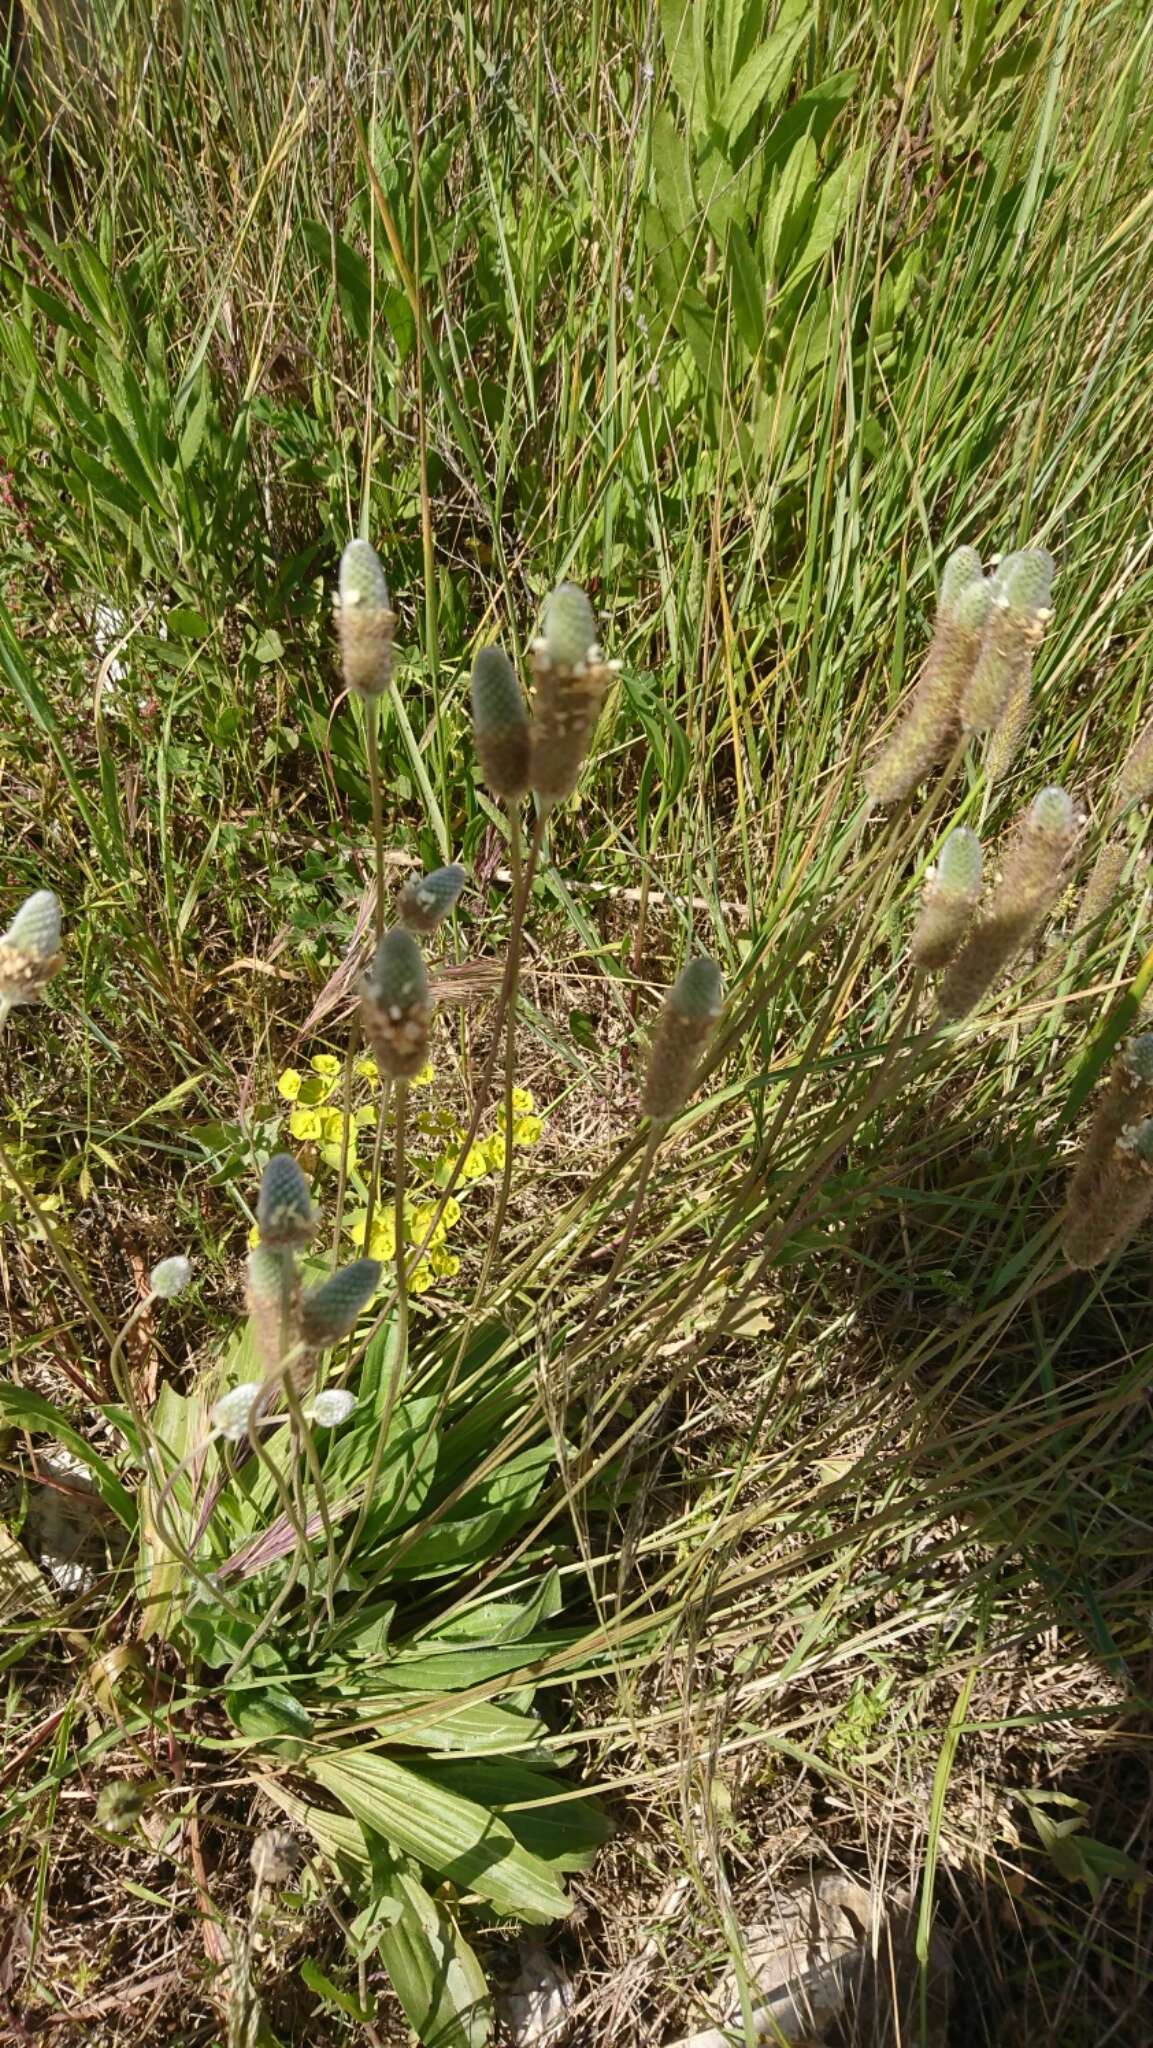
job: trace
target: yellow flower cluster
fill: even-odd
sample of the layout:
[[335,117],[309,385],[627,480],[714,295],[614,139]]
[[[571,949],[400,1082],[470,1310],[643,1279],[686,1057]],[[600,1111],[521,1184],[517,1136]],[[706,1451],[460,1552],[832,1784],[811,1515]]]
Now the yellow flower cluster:
[[[342,1086],[343,1062],[333,1054],[315,1054],[306,1072],[289,1066],[277,1077],[277,1091],[290,1108],[287,1126],[294,1140],[315,1145],[319,1159],[338,1170],[346,1141],[353,1186],[366,1191],[356,1162],[359,1131],[377,1125],[379,1111],[374,1103],[354,1109],[347,1120],[332,1100]],[[405,1240],[416,1247],[432,1232],[425,1252],[410,1277],[410,1291],[417,1296],[457,1274],[461,1259],[447,1248],[447,1238],[463,1216],[460,1202],[452,1195],[437,1218],[437,1203],[414,1195],[405,1203]],[[409,1169],[413,1180],[443,1191],[453,1174],[466,1133],[434,1098],[412,1115]],[[366,1207],[350,1213],[343,1230],[354,1246],[376,1259],[390,1262],[397,1252],[393,1206],[386,1192],[374,1214],[370,1233]],[[471,1144],[461,1166],[460,1182],[468,1185],[505,1168],[510,1136],[503,1103],[497,1108],[493,1133]],[[511,1143],[515,1149],[536,1146],[544,1125],[530,1090],[516,1087],[512,1095]],[[353,1071],[358,1079],[376,1085],[381,1077],[375,1060],[365,1056],[355,1061]],[[415,1087],[430,1087],[435,1075],[429,1063],[413,1078]]]

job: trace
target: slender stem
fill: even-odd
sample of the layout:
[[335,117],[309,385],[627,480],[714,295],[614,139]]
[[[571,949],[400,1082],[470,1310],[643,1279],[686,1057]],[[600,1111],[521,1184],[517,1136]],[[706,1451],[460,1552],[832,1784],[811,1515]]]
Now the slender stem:
[[391,1077],[384,1077],[378,1108],[377,1126],[368,1186],[364,1244],[363,1251],[368,1254],[377,1201],[391,1086]]
[[[477,1290],[478,1301],[483,1299],[496,1257],[510,1198],[514,1151],[513,1140],[514,1116],[513,1110],[516,1058],[516,1031],[519,990],[519,956],[510,993],[505,1026],[504,1126],[505,1143],[500,1187],[491,1227],[481,1278]],[[514,808],[509,809],[509,853],[513,890],[514,911],[519,927],[523,928],[524,907],[521,901],[523,883],[522,868],[522,840],[519,816]]]
[[360,1042],[360,1024],[359,1011],[354,1011],[351,1021],[343,1071],[342,1088],[342,1124],[341,1147],[333,1226],[332,1255],[334,1269],[339,1260],[340,1242],[352,1139],[352,1118],[351,1103],[354,1059]]
[[373,1500],[407,1356],[408,1340],[408,1283],[404,1231],[406,1163],[406,1118],[409,1084],[406,1079],[396,1079],[396,1119],[394,1153],[394,1198],[396,1323],[389,1379],[360,1507],[341,1558],[340,1571],[346,1572],[367,1519]]
[[375,865],[374,935],[377,940],[382,936],[385,925],[384,847],[382,801],[379,753],[379,733],[380,699],[365,701],[366,749],[371,801]]
[[667,1126],[651,1122],[639,1166],[635,1191],[623,1232],[618,1242],[609,1271],[585,1317],[586,1324],[594,1320],[606,1302],[613,1284],[622,1268],[635,1235],[657,1150]]

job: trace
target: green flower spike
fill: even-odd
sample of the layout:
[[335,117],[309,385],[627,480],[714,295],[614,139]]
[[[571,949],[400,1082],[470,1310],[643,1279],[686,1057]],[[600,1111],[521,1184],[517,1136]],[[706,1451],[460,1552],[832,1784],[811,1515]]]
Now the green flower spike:
[[530,725],[523,692],[505,650],[496,645],[480,649],[474,660],[471,682],[471,698],[475,747],[483,776],[491,792],[507,805],[518,802],[528,790],[530,778]]
[[906,797],[941,758],[956,735],[958,705],[979,653],[991,601],[991,588],[981,572],[980,560],[972,548],[961,548],[948,558],[943,572],[933,638],[905,714],[892,735],[865,770],[866,789],[875,802],[888,804]]
[[613,666],[604,662],[597,642],[594,616],[587,595],[577,585],[561,584],[546,601],[542,634],[533,645],[534,696],[530,772],[531,787],[546,808],[563,801],[573,793],[598,719]]
[[61,964],[61,909],[59,900],[52,891],[42,890],[27,898],[0,939],[0,1012],[19,1005],[36,1003]]
[[463,866],[453,863],[408,881],[400,893],[397,907],[400,921],[409,931],[426,936],[433,934],[453,910],[466,884],[467,874]]
[[311,1349],[327,1348],[349,1335],[380,1284],[382,1267],[379,1261],[362,1258],[337,1271],[324,1281],[304,1294],[301,1303],[301,1337]]
[[308,1182],[296,1160],[287,1154],[277,1154],[269,1160],[263,1174],[257,1208],[257,1222],[262,1245],[279,1250],[303,1248],[312,1240],[318,1220],[311,1201]]
[[935,872],[928,882],[911,944],[913,964],[922,969],[936,972],[947,965],[963,940],[980,899],[982,884],[982,850],[977,834],[965,826],[951,832],[942,845]]
[[687,963],[668,993],[653,1032],[641,1111],[655,1123],[666,1123],[676,1115],[692,1094],[701,1058],[723,1008],[723,985],[720,971],[713,959],[702,956]]
[[379,697],[388,686],[392,672],[393,637],[396,621],[390,605],[388,586],[380,560],[369,542],[357,539],[347,545],[341,559],[336,613],[345,683],[349,689],[367,700]]
[[361,985],[361,1015],[363,1030],[382,1071],[395,1079],[412,1078],[426,1063],[428,1056],[428,1032],[432,1004],[427,973],[420,949],[411,933],[400,925],[384,935],[378,945],[369,971]]

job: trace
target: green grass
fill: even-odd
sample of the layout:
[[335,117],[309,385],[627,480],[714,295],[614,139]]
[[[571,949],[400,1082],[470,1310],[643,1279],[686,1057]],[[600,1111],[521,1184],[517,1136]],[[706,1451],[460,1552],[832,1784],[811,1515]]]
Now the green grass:
[[[130,3],[87,24],[30,9],[6,76],[0,364],[2,912],[42,885],[65,901],[70,953],[54,995],[4,1034],[3,1137],[119,1323],[153,1260],[179,1245],[196,1259],[199,1294],[152,1331],[134,1368],[185,1388],[231,1329],[257,1171],[286,1113],[275,1075],[345,1045],[332,1008],[297,1038],[345,957],[371,885],[369,794],[357,721],[335,698],[330,592],[344,541],[366,533],[384,557],[399,617],[400,687],[381,734],[389,850],[417,863],[462,858],[483,882],[455,941],[463,960],[500,952],[509,925],[503,825],[472,770],[466,678],[475,646],[497,636],[523,656],[545,592],[562,575],[587,584],[620,672],[577,803],[557,818],[530,912],[520,1059],[551,1120],[519,1179],[489,1312],[528,1388],[525,1441],[556,1440],[534,1548],[555,1548],[579,1649],[535,1676],[555,1740],[601,1786],[622,1827],[587,1889],[588,2039],[647,2042],[689,2029],[734,1925],[764,1915],[764,1875],[838,1857],[953,1925],[962,1978],[956,2040],[1142,2040],[1150,1966],[1137,1879],[1122,1868],[1093,1914],[1091,1880],[1035,1824],[1086,1800],[1079,1836],[1148,1864],[1149,1515],[1145,1242],[1094,1275],[1054,1281],[1053,1233],[1086,1093],[1150,974],[1143,882],[1057,980],[1020,966],[1012,986],[887,1097],[882,1065],[909,998],[906,939],[925,864],[951,821],[997,835],[1045,783],[1064,783],[1091,812],[1077,874],[1088,874],[1106,785],[1147,712],[1152,572],[1148,536],[1149,22],[1131,5],[789,10],[748,125],[728,82],[759,40],[762,9],[737,4],[541,13],[497,4],[411,25],[363,8],[250,15],[223,3],[156,18]],[[134,1648],[132,1590],[114,1574],[105,1600],[6,1626],[6,1869],[32,1920],[24,2010],[78,2007],[167,1955],[141,1886],[176,1903],[187,1958],[213,1953],[208,1927],[244,1924],[251,1758],[223,1766],[212,1676],[129,1731],[91,1706],[92,1660]],[[989,553],[1040,541],[1060,566],[1028,740],[1007,783],[988,793],[975,755],[888,830],[860,820],[864,745],[916,673],[944,555],[963,540]],[[657,1159],[640,1237],[592,1334],[581,1334],[630,1199],[634,1048],[659,990],[692,947],[715,951],[735,992],[722,1062]],[[9,1188],[0,1193],[13,1381],[66,1402],[88,1434],[108,1352]],[[167,1863],[134,1838],[100,1884],[84,1872],[101,1778],[157,1769],[155,1743],[176,1744],[193,1819]],[[375,1961],[347,1974],[329,1916],[312,1907],[256,1976],[280,2039],[374,2039],[297,1977],[306,1953],[363,2005],[381,1992]],[[485,1013],[464,1009],[440,1026],[454,1114],[465,1114]],[[456,1346],[468,1301],[441,1294],[417,1325],[428,1384]],[[218,2039],[209,1980],[192,2019],[169,1997],[151,2039]],[[122,617],[124,679],[106,691],[92,637],[97,605]],[[637,1924],[659,1930],[627,2014],[612,2007],[614,1971],[643,1947]],[[5,1443],[6,1523],[18,1528],[32,1439]],[[133,2042],[145,2008],[129,2000],[88,2023]],[[478,1198],[461,1239],[473,1285],[483,1244]],[[659,1901],[683,1873],[690,1903],[662,1921]]]

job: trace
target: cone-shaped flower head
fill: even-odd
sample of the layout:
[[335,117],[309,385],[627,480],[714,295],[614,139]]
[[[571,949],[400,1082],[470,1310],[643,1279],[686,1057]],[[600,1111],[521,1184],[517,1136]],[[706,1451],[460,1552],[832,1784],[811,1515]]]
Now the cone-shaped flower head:
[[386,579],[378,555],[367,541],[357,539],[348,544],[341,558],[337,607],[337,620],[345,682],[349,689],[368,699],[380,696],[387,687],[392,674],[392,650],[395,617],[391,609]]
[[890,738],[865,769],[866,790],[876,802],[890,803],[907,796],[943,755],[957,733],[958,707],[976,662],[990,608],[991,591],[974,550],[961,549],[948,559],[942,579],[940,601],[933,638],[905,715]]
[[1125,1247],[1153,1208],[1153,1118],[1147,1117],[1123,1129],[1090,1182],[1075,1176],[1063,1224],[1062,1245],[1070,1265],[1088,1270]]
[[471,682],[471,697],[475,747],[483,776],[492,793],[506,803],[516,803],[529,788],[530,764],[530,730],[528,712],[523,691],[504,648],[494,645],[480,649],[474,660]]
[[982,883],[982,850],[977,834],[967,827],[958,827],[944,840],[933,877],[927,885],[918,922],[911,943],[912,958],[918,967],[934,972],[947,965],[963,939],[980,898]]
[[289,1154],[276,1154],[269,1160],[263,1173],[257,1208],[257,1221],[262,1245],[276,1249],[301,1248],[309,1243],[315,1232],[318,1220],[310,1198],[309,1184],[297,1161]]
[[530,766],[531,786],[543,804],[551,805],[565,800],[574,791],[600,712],[611,669],[602,660],[592,607],[583,589],[566,582],[553,591],[545,604],[542,634],[533,646],[534,698]]
[[1015,707],[1015,723],[1019,722],[1022,700],[1027,705],[1033,654],[1041,640],[1048,620],[1054,561],[1045,549],[1031,548],[1013,552],[1003,559],[992,582],[992,603],[978,656],[960,702],[961,724],[966,731],[982,731],[997,727],[1011,706]]
[[1066,791],[1051,786],[1040,793],[1021,822],[1005,856],[1002,872],[985,914],[978,919],[949,967],[938,996],[943,1017],[962,1018],[972,1009],[1044,921],[1064,887],[1066,863],[1077,834],[1077,815],[1073,801]]
[[955,616],[959,601],[965,591],[984,582],[982,562],[979,553],[971,546],[962,546],[949,555],[943,567],[939,586],[938,607],[939,613],[949,617]]
[[548,661],[557,667],[578,671],[588,661],[596,646],[596,622],[590,601],[582,587],[565,581],[553,590],[546,601],[543,615],[542,636]]
[[59,968],[61,957],[61,906],[54,892],[42,890],[36,892],[22,904],[6,931],[0,937],[0,1003],[9,1006],[34,1003]]
[[158,1263],[152,1270],[149,1283],[151,1293],[162,1299],[174,1299],[185,1290],[192,1278],[192,1264],[186,1256],[174,1255]]
[[359,1317],[379,1287],[382,1270],[380,1262],[363,1257],[338,1270],[327,1279],[304,1294],[301,1303],[301,1337],[313,1349],[325,1348],[338,1342],[353,1330]]
[[432,1007],[427,973],[421,951],[410,931],[399,925],[381,938],[361,991],[361,1017],[364,1030],[381,1070],[396,1079],[410,1078],[425,1065],[428,1055],[428,1028]]
[[676,1115],[691,1095],[703,1053],[724,1005],[721,971],[712,959],[702,955],[686,964],[666,996],[653,1033],[642,1105],[643,1113],[655,1122],[666,1122]]
[[414,877],[405,884],[398,899],[398,912],[401,922],[409,931],[430,936],[453,910],[466,884],[467,874],[463,865],[452,863],[432,871],[422,877]]

